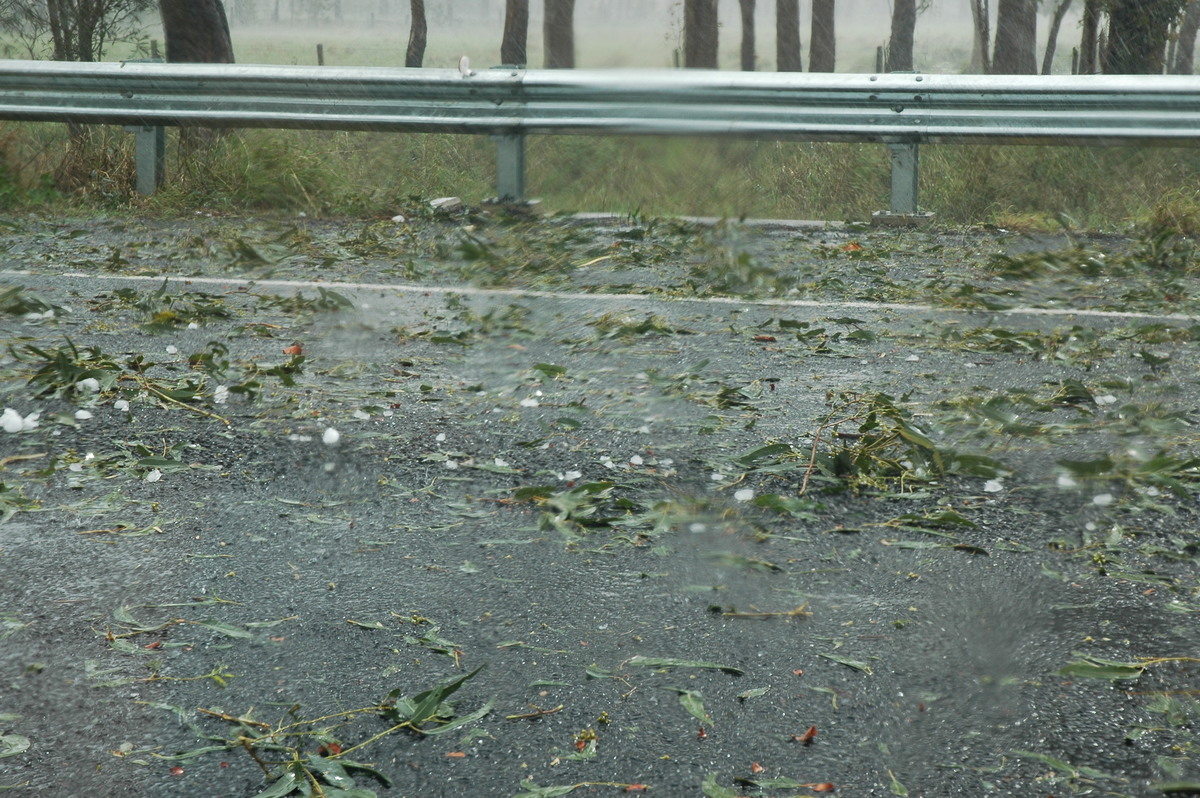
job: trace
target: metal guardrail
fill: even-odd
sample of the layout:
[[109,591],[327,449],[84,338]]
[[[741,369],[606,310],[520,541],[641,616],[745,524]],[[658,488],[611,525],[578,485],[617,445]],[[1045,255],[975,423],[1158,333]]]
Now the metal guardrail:
[[[1200,76],[986,76],[902,74],[822,74],[655,70],[529,70],[502,68],[462,74],[457,70],[240,65],[0,61],[0,119],[123,124],[147,132],[166,126],[251,127],[441,132],[491,134],[498,139],[498,195],[511,200],[524,198],[524,136],[532,134],[619,134],[746,137],[759,139],[885,143],[892,149],[892,212],[899,214],[917,213],[918,145],[930,142],[1015,143],[1106,146],[1143,143],[1200,146]],[[139,189],[142,170],[156,168],[139,154]],[[145,187],[151,191],[161,177],[157,172]]]

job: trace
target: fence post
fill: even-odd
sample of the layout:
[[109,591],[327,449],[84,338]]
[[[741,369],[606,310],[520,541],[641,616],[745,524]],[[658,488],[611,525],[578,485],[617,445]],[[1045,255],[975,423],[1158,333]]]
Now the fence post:
[[132,129],[135,134],[136,189],[141,195],[152,195],[162,185],[165,171],[165,129],[161,126],[140,126]]
[[523,133],[509,133],[494,136],[497,146],[497,198],[502,202],[522,202],[525,198],[525,137]]
[[890,152],[892,168],[891,181],[891,214],[913,215],[918,213],[919,145],[913,141],[904,143],[891,143],[887,145]]

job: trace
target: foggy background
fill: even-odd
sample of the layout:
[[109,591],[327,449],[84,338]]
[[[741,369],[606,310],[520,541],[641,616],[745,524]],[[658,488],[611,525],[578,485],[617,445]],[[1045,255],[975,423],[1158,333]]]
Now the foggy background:
[[[402,65],[410,21],[409,4],[403,0],[225,0],[237,60],[248,63],[316,63],[316,44],[323,43],[326,65]],[[673,51],[682,45],[682,0],[583,0],[574,10],[577,68],[642,67],[673,67]],[[504,0],[431,0],[427,5],[429,43],[425,60],[426,67],[453,67],[465,53],[477,67],[498,64],[504,13]],[[971,56],[972,24],[968,0],[936,0],[918,16],[914,53],[915,69],[926,72],[956,73],[965,71]],[[890,34],[891,0],[839,0],[837,4],[837,72],[874,72],[876,48],[887,43]],[[737,0],[719,0],[721,69],[738,69],[741,32]],[[758,0],[756,7],[756,45],[758,70],[775,70],[775,5],[771,0]],[[1079,9],[1073,9],[1061,25],[1054,72],[1069,74],[1071,50],[1079,41]],[[536,0],[530,2],[529,67],[542,67],[542,3]],[[810,0],[801,0],[801,38],[805,65],[808,58]],[[1044,4],[1039,19],[1038,61],[1044,49],[1052,4]]]

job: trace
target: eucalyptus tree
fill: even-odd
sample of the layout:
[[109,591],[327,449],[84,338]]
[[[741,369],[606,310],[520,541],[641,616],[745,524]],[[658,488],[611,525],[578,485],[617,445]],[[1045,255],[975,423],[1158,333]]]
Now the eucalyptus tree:
[[144,16],[154,5],[154,0],[0,0],[0,30],[19,43],[20,54],[33,58],[49,57],[54,61],[100,61],[112,45],[120,43],[145,43]]

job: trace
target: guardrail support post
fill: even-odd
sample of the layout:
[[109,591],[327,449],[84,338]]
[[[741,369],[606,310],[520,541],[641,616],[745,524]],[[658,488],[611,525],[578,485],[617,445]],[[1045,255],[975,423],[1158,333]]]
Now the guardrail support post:
[[918,213],[919,144],[915,143],[891,143],[887,145],[890,151],[892,168],[891,181],[891,213],[909,215]]
[[497,146],[497,197],[502,202],[522,202],[525,198],[525,136],[521,132],[494,136]]
[[152,195],[163,183],[165,168],[165,129],[160,126],[138,126],[125,129],[135,133],[136,190],[142,195]]

